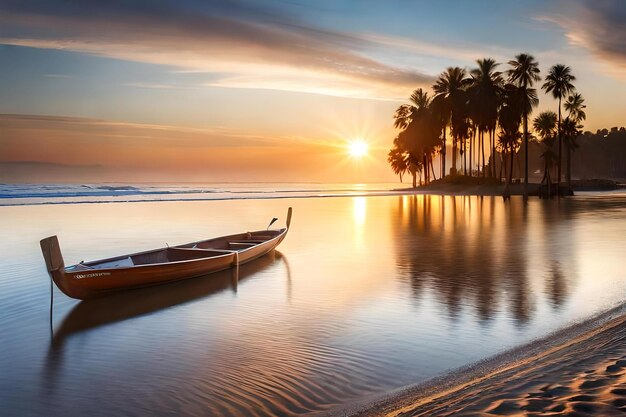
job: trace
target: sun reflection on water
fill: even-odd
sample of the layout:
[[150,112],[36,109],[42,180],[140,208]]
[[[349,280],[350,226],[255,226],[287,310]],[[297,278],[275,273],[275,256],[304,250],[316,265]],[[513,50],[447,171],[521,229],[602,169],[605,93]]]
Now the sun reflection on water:
[[361,226],[365,223],[367,214],[367,202],[366,197],[353,197],[353,216],[354,220],[357,225]]

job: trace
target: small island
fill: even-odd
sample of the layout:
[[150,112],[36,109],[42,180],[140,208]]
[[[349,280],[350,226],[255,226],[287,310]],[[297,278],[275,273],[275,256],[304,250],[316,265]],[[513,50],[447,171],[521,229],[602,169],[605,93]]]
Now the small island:
[[459,67],[448,67],[437,79],[430,92],[418,87],[410,96],[410,104],[401,104],[394,113],[394,125],[399,131],[388,154],[388,162],[402,182],[404,174],[412,177],[412,189],[419,188],[430,193],[447,193],[481,195],[501,195],[506,198],[512,195],[535,196],[550,198],[554,196],[573,195],[573,191],[592,191],[622,188],[623,184],[610,178],[626,178],[626,166],[620,156],[626,154],[626,127],[599,130],[594,134],[583,130],[583,123],[586,118],[585,101],[574,85],[576,79],[569,66],[555,64],[549,70],[541,89],[559,101],[556,111],[544,111],[532,118],[533,111],[539,104],[538,90],[533,86],[541,80],[539,65],[531,54],[521,53],[507,63],[508,69],[500,71],[501,64],[490,58],[476,59],[475,67],[468,71]]

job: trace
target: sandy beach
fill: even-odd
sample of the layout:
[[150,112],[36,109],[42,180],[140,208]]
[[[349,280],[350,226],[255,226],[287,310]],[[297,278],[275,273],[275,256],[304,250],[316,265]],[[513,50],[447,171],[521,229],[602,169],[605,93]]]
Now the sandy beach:
[[[626,317],[623,306],[592,321],[556,333],[547,339],[519,348],[450,375],[390,396],[368,409],[348,411],[345,415],[365,417],[384,416],[393,417],[424,416],[600,416],[623,415],[626,411]],[[567,333],[577,334],[568,340]]]

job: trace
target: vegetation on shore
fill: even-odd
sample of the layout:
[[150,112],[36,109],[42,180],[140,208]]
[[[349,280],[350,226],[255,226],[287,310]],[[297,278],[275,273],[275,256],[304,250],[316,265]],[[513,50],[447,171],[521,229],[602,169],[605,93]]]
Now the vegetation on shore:
[[[569,66],[558,64],[551,67],[541,88],[558,100],[557,112],[544,112],[531,121],[535,135],[529,132],[529,119],[539,102],[535,84],[541,80],[539,65],[531,55],[523,53],[508,62],[508,69],[503,72],[498,70],[501,65],[491,58],[479,59],[469,72],[459,67],[449,67],[437,79],[430,93],[421,88],[414,91],[410,97],[410,104],[402,104],[394,113],[394,126],[400,130],[387,157],[393,171],[401,177],[406,174],[411,175],[413,187],[446,177],[446,152],[449,144],[452,152],[449,176],[462,175],[472,177],[488,177],[499,181],[506,177],[505,196],[509,194],[516,159],[522,154],[524,162],[524,195],[528,195],[530,142],[540,143],[542,148],[543,172],[542,184],[547,184],[549,191],[553,181],[559,184],[562,179],[563,147],[566,154],[566,177],[571,190],[572,151],[577,148],[576,139],[581,133],[581,123],[586,117],[584,99],[572,83],[576,80]],[[433,161],[439,156],[438,175]]]
[[[423,185],[419,188],[433,194],[446,194],[450,193],[464,195],[485,195],[489,196],[502,195],[505,186],[499,179],[491,177],[456,175],[449,175],[445,177],[433,180],[427,185]],[[572,180],[571,185],[571,190],[576,191],[604,191],[620,189],[626,189],[626,184],[613,180],[595,178],[597,179],[576,180]],[[545,187],[538,183],[531,182],[526,186],[519,178],[509,185],[509,195],[524,195],[525,190],[529,196],[541,196],[546,192]],[[564,183],[560,185],[562,194],[568,192],[568,185]],[[555,185],[552,192],[556,192]],[[410,189],[396,189],[406,191]]]

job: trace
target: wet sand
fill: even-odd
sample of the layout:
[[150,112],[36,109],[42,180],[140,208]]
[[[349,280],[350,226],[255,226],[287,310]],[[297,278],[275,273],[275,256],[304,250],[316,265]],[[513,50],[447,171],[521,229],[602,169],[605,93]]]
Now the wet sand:
[[[391,395],[375,403],[368,408],[362,405],[346,411],[344,415],[365,417],[382,416],[406,417],[411,416],[601,416],[626,415],[626,316],[623,306],[594,320],[554,334],[550,338],[519,348],[455,373]],[[573,333],[570,340],[567,333]]]

